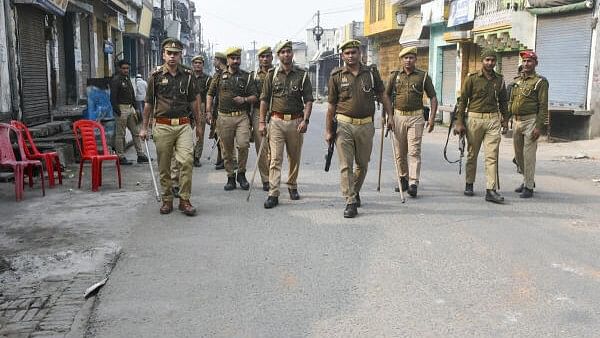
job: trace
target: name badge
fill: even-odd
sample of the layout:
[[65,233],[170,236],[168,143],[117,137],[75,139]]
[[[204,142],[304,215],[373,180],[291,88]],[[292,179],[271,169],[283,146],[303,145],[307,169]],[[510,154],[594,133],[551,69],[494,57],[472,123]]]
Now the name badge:
[[162,86],[163,85],[169,84],[167,83],[169,82],[167,78],[163,78],[161,82]]

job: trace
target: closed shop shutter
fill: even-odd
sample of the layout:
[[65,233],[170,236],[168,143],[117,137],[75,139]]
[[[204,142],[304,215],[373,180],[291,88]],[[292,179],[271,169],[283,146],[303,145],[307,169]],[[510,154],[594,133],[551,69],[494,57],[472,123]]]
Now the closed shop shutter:
[[519,56],[518,52],[513,52],[511,53],[505,53],[501,54],[501,72],[504,78],[504,80],[507,85],[514,82],[514,78],[518,76],[518,72]]
[[538,16],[536,40],[536,49],[540,62],[536,71],[547,78],[549,82],[549,104],[551,108],[576,109],[585,109],[587,93],[593,20],[592,11],[583,11],[549,16]]
[[48,87],[47,60],[45,33],[45,13],[32,6],[17,6],[18,20],[18,42],[20,62],[21,88],[22,92],[21,95],[23,114],[23,121],[27,124],[38,124],[50,121],[49,97]]
[[67,90],[68,86],[67,85],[65,69],[66,65],[65,58],[65,50],[64,27],[64,22],[65,20],[61,17],[56,17],[56,21],[58,44],[58,59],[59,63],[58,76],[57,93],[57,97],[55,105],[60,106],[66,104]]
[[441,104],[447,106],[453,106],[456,102],[456,67],[457,53],[456,46],[444,47],[442,51],[443,56],[442,65],[442,93],[441,91],[442,100]]

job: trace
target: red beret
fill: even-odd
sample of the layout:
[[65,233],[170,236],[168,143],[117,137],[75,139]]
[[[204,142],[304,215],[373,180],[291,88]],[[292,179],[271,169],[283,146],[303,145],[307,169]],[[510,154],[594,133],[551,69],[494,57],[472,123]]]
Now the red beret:
[[528,59],[526,58],[532,59],[538,60],[537,54],[533,51],[529,50],[524,50],[526,51],[521,51],[519,54],[522,59]]

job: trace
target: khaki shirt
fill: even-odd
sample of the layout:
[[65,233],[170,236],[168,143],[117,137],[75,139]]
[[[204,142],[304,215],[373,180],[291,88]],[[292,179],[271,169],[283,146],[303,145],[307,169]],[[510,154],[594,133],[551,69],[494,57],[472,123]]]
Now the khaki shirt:
[[258,94],[257,98],[259,99],[255,105],[255,108],[259,109],[260,105],[260,97],[265,79],[266,78],[268,74],[268,70],[266,71],[262,69],[259,68],[255,74],[254,75],[254,80],[257,90],[257,94]]
[[199,94],[200,94],[202,98],[202,102],[205,103],[206,101],[206,97],[212,78],[208,75],[204,73],[201,73],[200,77],[194,74],[194,79],[196,82],[196,87]]
[[459,105],[457,109],[457,122],[464,123],[465,109],[469,112],[487,113],[494,112],[501,112],[504,118],[508,118],[507,99],[506,89],[502,75],[494,72],[490,81],[486,78],[482,70],[468,75],[462,87]]
[[520,76],[516,77],[514,87],[511,93],[511,100],[510,112],[514,115],[522,116],[526,115],[537,114],[536,121],[536,128],[540,129],[543,126],[547,119],[548,113],[548,92],[549,84],[547,79],[535,73],[525,76]]
[[148,82],[148,90],[146,95],[145,102],[154,106],[154,117],[176,118],[189,116],[190,103],[195,100],[198,93],[192,72],[178,64],[176,75],[174,76],[170,74],[166,65],[163,65],[150,75]]
[[412,111],[425,108],[423,106],[423,95],[425,92],[430,99],[436,96],[436,92],[431,79],[424,70],[416,69],[408,75],[404,69],[392,72],[385,92],[391,97],[395,94],[394,108],[403,111]]
[[251,109],[249,103],[244,103],[241,105],[237,105],[233,100],[234,97],[238,96],[242,97],[257,96],[256,86],[252,80],[252,74],[243,70],[239,70],[235,73],[231,73],[228,69],[214,75],[208,91],[208,95],[213,97],[218,96],[219,103],[218,112],[229,113],[239,111],[243,111],[247,112]]
[[381,97],[385,89],[377,68],[361,65],[356,76],[346,66],[334,69],[331,74],[328,84],[328,103],[336,105],[336,113],[346,115],[355,118],[361,118],[373,116],[375,112],[375,102],[378,96]]
[[110,87],[111,91],[111,101],[113,108],[118,108],[118,104],[134,104],[135,100],[135,93],[131,81],[128,76],[123,76],[119,74],[112,78]]
[[294,66],[287,75],[282,68],[278,68],[276,77],[274,78],[275,68],[269,70],[269,73],[263,85],[260,99],[268,104],[273,96],[271,111],[289,114],[298,114],[303,112],[304,107],[304,103],[314,101],[312,94],[312,86],[310,80],[306,71]]

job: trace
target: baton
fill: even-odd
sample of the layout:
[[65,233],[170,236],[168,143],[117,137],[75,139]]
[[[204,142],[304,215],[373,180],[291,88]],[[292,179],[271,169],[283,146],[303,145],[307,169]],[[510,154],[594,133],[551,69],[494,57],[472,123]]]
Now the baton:
[[148,158],[148,162],[150,169],[154,188],[155,192],[155,195],[157,202],[161,202],[160,194],[158,190],[157,184],[156,180],[152,163],[152,159],[150,155],[147,138],[146,140],[145,138],[144,141],[146,152]]
[[255,167],[251,178],[250,185],[246,201],[249,202],[253,188],[256,175],[257,171],[258,171],[259,163],[261,156],[262,153],[264,149],[266,138],[267,140],[267,135],[265,132],[265,135],[261,140],[259,151],[257,155],[257,159]]
[[395,131],[392,130],[393,135],[392,136],[392,141],[393,145],[392,146],[394,159],[394,165],[395,165],[397,181],[399,189],[401,199],[402,203],[405,203],[405,199],[404,194],[401,183],[401,179],[399,175],[399,171],[396,154],[396,146],[395,148],[396,142]]
[[385,119],[386,118],[382,117],[382,126],[381,131],[380,148],[379,161],[378,174],[377,191],[380,192],[381,181],[382,165],[383,154],[384,140],[384,133],[386,122],[385,124]]

